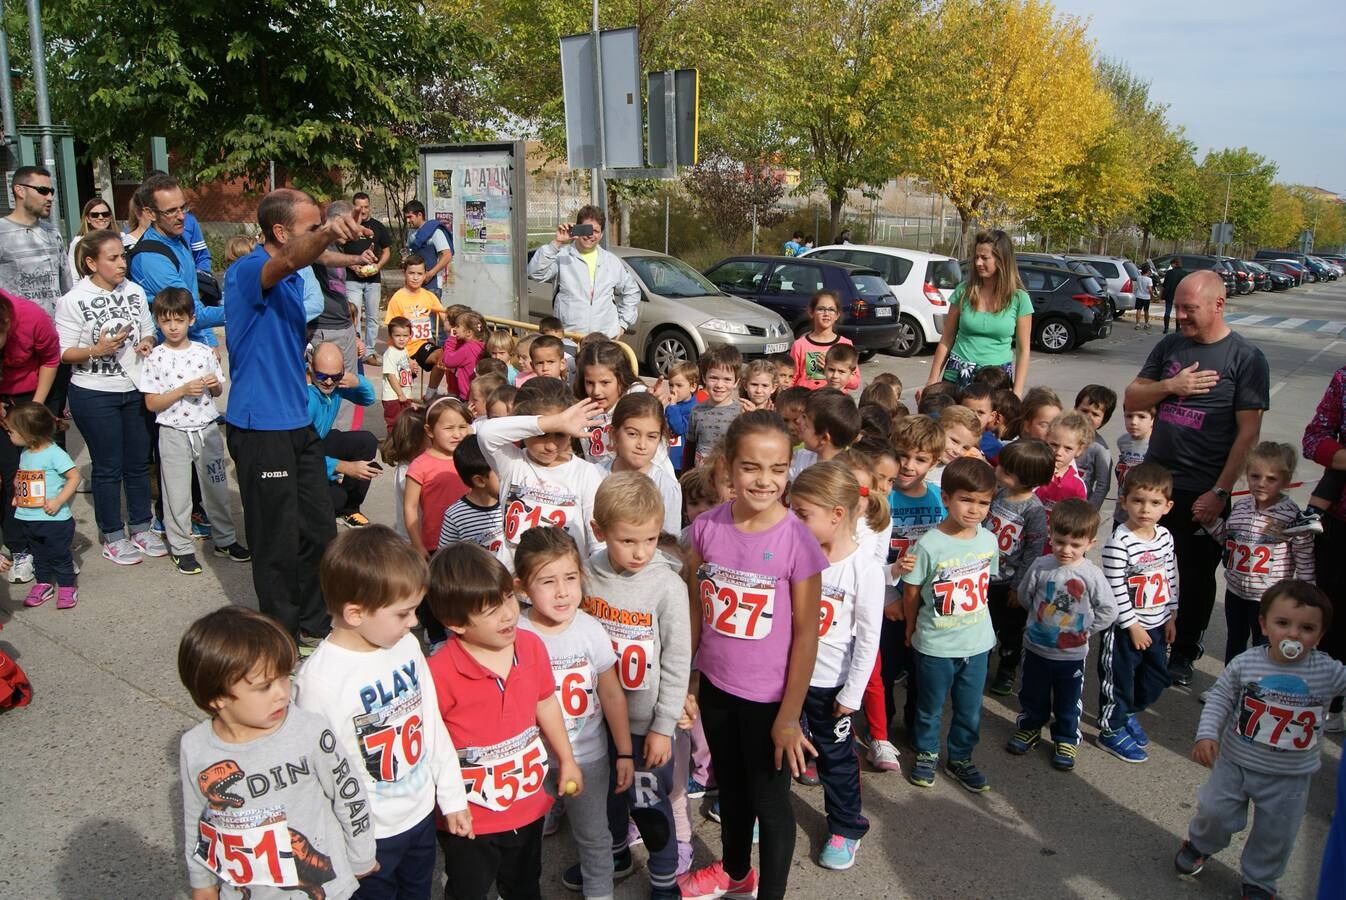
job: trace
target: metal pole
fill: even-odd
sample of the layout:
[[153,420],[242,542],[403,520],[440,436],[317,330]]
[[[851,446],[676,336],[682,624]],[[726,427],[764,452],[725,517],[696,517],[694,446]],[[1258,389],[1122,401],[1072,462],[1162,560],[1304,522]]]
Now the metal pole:
[[[595,134],[597,166],[591,170],[591,201],[606,217],[607,209],[607,188],[603,171],[606,165],[604,106],[604,98],[602,76],[602,59],[599,24],[599,0],[592,0],[591,32],[593,45],[595,105]],[[607,233],[605,228],[600,244],[607,247]]]
[[757,210],[755,204],[752,209],[751,253],[755,255],[756,253],[757,235]]
[[1223,216],[1222,216],[1220,232],[1219,251],[1218,255],[1224,256],[1224,246],[1225,226],[1228,220],[1228,211],[1229,207],[1233,173],[1226,173],[1227,185]]
[[[3,115],[3,139],[5,154],[5,171],[12,171],[15,167],[13,163],[17,154],[14,149],[17,141],[17,131],[10,73],[11,72],[8,48],[8,39],[2,16],[0,16],[0,109]],[[13,198],[7,198],[11,204]]]
[[668,255],[669,251],[670,217],[670,197],[665,193],[664,204],[664,253]]
[[[40,149],[43,166],[54,173],[56,163],[54,142],[52,134],[46,76],[44,43],[41,19],[40,0],[26,0],[29,23],[29,34],[32,63],[37,121],[41,131]],[[52,202],[50,215],[52,222],[59,225],[60,217],[60,207],[58,202]],[[3,76],[8,80],[9,72],[4,71]]]

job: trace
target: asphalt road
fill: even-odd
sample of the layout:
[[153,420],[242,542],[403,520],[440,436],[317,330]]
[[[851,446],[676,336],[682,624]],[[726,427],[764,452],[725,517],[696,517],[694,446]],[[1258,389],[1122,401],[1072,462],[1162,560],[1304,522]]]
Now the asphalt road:
[[[22,609],[26,585],[0,588],[0,646],[20,661],[34,682],[37,697],[29,707],[0,715],[0,896],[7,898],[175,897],[187,895],[177,767],[178,737],[202,717],[177,680],[175,658],[178,639],[189,621],[224,603],[255,606],[248,567],[203,554],[204,574],[190,578],[173,573],[167,558],[120,569],[98,556],[89,495],[79,494],[75,505],[84,567],[77,610]],[[1218,658],[1201,659],[1193,686],[1168,691],[1143,721],[1153,740],[1148,764],[1128,766],[1094,748],[1097,687],[1091,671],[1085,693],[1085,742],[1075,774],[1052,771],[1046,751],[1015,759],[1001,749],[1011,730],[1018,701],[986,696],[978,762],[991,781],[990,794],[971,796],[942,775],[932,790],[916,789],[899,776],[869,772],[863,775],[864,807],[872,825],[853,870],[825,871],[813,862],[826,836],[821,789],[795,788],[794,803],[800,827],[790,893],[797,897],[852,896],[905,898],[1058,896],[1100,898],[1236,896],[1238,844],[1216,857],[1197,881],[1176,878],[1170,860],[1184,832],[1205,771],[1187,758],[1199,713],[1198,695],[1219,674]],[[1346,359],[1345,283],[1233,299],[1229,315],[1268,317],[1236,328],[1260,345],[1271,361],[1273,402],[1262,436],[1296,444],[1331,374]],[[1029,384],[1051,384],[1069,401],[1080,385],[1095,381],[1122,391],[1160,334],[1137,332],[1125,321],[1108,338],[1061,357],[1034,355]],[[1312,897],[1333,799],[1343,738],[1328,735],[1308,812],[1281,891],[1288,898]],[[575,859],[564,830],[545,844],[544,896],[565,897],[558,873]],[[896,371],[910,390],[924,381],[930,357],[907,360],[879,356],[864,372]],[[719,854],[718,826],[696,814],[696,860],[701,865]],[[365,510],[375,521],[392,521],[392,485],[386,475],[374,486]],[[649,885],[641,869],[617,889],[618,898],[646,897]],[[1223,646],[1223,614],[1217,605],[1208,641]],[[894,734],[906,766],[912,755],[900,726]],[[1302,461],[1298,477],[1312,484],[1319,469]],[[1123,431],[1118,417],[1103,430],[1110,441]]]

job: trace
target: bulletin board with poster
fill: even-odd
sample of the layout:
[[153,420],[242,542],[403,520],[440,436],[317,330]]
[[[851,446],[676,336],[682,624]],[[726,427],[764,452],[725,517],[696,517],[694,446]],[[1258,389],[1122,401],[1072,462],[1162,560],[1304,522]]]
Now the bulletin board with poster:
[[452,273],[444,289],[443,302],[464,304],[486,315],[526,321],[526,252],[525,151],[523,142],[484,142],[420,147],[419,197],[424,197],[428,218],[446,222],[455,237]]

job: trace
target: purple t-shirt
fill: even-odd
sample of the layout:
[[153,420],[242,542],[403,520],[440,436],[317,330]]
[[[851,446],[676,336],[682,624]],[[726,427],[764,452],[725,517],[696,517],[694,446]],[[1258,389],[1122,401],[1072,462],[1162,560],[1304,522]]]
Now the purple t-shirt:
[[729,501],[699,516],[690,528],[690,543],[704,561],[695,575],[702,607],[700,644],[694,666],[719,688],[738,697],[755,702],[777,702],[783,698],[792,634],[792,602],[790,582],[820,574],[829,564],[812,533],[791,513],[765,532],[746,533],[734,525]]

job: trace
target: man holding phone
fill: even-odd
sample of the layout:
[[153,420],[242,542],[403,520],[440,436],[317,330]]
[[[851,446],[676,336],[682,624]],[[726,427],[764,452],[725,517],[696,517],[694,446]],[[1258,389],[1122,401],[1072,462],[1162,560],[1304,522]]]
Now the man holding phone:
[[528,277],[539,282],[554,282],[557,287],[554,303],[554,314],[562,321],[565,332],[585,334],[600,332],[615,340],[634,327],[637,319],[640,290],[633,274],[620,259],[600,246],[605,220],[603,212],[595,206],[587,205],[578,209],[575,225],[558,227],[555,238],[538,249],[528,266]]

